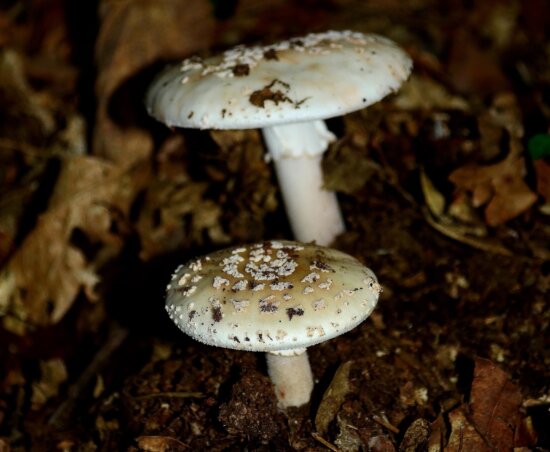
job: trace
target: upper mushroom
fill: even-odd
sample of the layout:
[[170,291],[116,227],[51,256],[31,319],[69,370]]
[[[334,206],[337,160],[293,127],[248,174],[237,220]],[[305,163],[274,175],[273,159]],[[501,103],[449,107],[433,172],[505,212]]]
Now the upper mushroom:
[[222,129],[262,128],[267,147],[275,163],[290,221],[296,237],[300,241],[314,240],[321,244],[328,244],[334,236],[345,229],[334,194],[323,190],[320,156],[334,138],[322,120],[366,107],[399,88],[411,71],[411,59],[391,41],[380,36],[348,31],[330,31],[292,39],[264,47],[237,47],[209,59],[191,58],[159,75],[147,92],[146,103],[150,115],[170,126]]

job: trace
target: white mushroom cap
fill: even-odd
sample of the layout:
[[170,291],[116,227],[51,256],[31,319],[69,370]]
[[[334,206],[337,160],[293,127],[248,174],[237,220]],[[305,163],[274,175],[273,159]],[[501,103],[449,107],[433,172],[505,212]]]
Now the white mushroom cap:
[[373,272],[353,257],[339,251],[310,244],[286,241],[272,241],[226,249],[192,261],[176,270],[168,286],[166,308],[170,317],[181,330],[203,343],[232,349],[289,354],[302,353],[305,348],[347,332],[367,318],[375,307],[381,289]]
[[348,31],[330,31],[293,39],[265,47],[237,47],[219,56],[207,59],[191,58],[161,74],[154,82],[147,93],[146,104],[150,115],[170,126],[197,128],[236,129],[262,127],[334,117],[371,105],[398,88],[410,74],[412,63],[408,55],[391,41],[381,36]]

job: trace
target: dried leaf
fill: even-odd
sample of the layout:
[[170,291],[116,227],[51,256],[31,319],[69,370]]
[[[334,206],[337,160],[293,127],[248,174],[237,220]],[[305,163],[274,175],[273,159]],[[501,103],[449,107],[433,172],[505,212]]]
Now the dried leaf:
[[46,361],[40,361],[40,380],[32,384],[32,394],[31,401],[33,409],[37,410],[43,406],[49,399],[57,395],[61,384],[66,381],[68,374],[64,362],[58,358],[57,358]]
[[169,181],[154,181],[148,188],[144,205],[141,211],[136,227],[140,236],[141,242],[140,258],[147,260],[155,256],[178,249],[185,243],[193,243],[202,244],[205,231],[215,243],[223,243],[227,241],[227,237],[219,225],[222,212],[219,206],[210,200],[204,199],[204,193],[208,187],[204,181],[200,183],[189,181],[177,184]]
[[398,108],[406,110],[460,110],[467,111],[469,108],[467,101],[463,98],[452,94],[444,86],[433,79],[420,75],[412,74],[409,80],[404,84],[396,95],[393,101]]
[[414,452],[424,450],[427,448],[429,441],[431,432],[430,425],[425,419],[419,418],[412,422],[405,432],[404,436],[399,448],[399,452]]
[[442,415],[439,415],[434,422],[431,423],[430,428],[430,435],[427,448],[428,452],[441,452],[444,448],[445,441],[446,435],[446,428],[445,421]]
[[326,433],[327,430],[330,423],[335,417],[350,390],[349,374],[353,361],[347,361],[339,366],[329,386],[324,394],[315,417],[315,425],[318,432],[322,434]]
[[0,137],[9,138],[27,143],[40,144],[54,131],[56,125],[52,111],[44,105],[45,98],[32,90],[29,85],[24,71],[22,57],[13,50],[2,50],[0,54],[0,99],[2,103],[0,113]]
[[444,212],[446,203],[443,195],[437,190],[432,182],[427,175],[423,168],[420,172],[420,178],[421,186],[425,201],[428,208],[432,214],[437,218],[442,216]]
[[345,452],[356,452],[360,450],[364,444],[361,438],[356,429],[351,426],[345,416],[340,416],[338,413],[337,418],[337,423],[339,431],[337,437],[334,442],[338,449],[338,451]]
[[[191,9],[187,3],[168,0],[138,0],[130,2],[122,2],[115,0],[103,0],[100,6],[101,24],[96,47],[98,74],[96,89],[98,102],[96,125],[94,132],[94,153],[126,166],[147,157],[153,149],[153,143],[148,133],[140,129],[137,118],[146,114],[142,102],[147,87],[147,83],[130,83],[124,88],[128,91],[118,99],[113,99],[114,91],[122,89],[121,85],[133,77],[138,77],[139,73],[156,62],[175,60],[209,47],[212,41],[214,22],[211,12],[211,4],[206,0],[195,0]],[[112,116],[113,110],[126,121],[124,126],[116,122]]]
[[451,432],[448,442],[444,450],[447,452],[466,452],[470,451],[483,452],[488,452],[493,450],[485,443],[475,428],[469,421],[462,408],[458,408],[449,413],[449,420]]
[[477,430],[494,450],[505,450],[513,445],[515,433],[521,421],[520,410],[522,399],[520,391],[509,379],[508,375],[488,360],[477,358],[475,366],[470,399],[469,410],[471,414],[471,420]]
[[536,201],[536,195],[532,192],[524,181],[525,171],[525,165],[523,157],[518,156],[510,152],[506,158],[500,162],[492,165],[467,165],[457,169],[449,175],[449,180],[459,189],[473,194],[473,206],[487,204],[485,211],[486,222],[491,226],[498,226],[519,215],[531,207]]
[[[508,375],[489,360],[478,358],[475,363],[474,373],[469,404],[458,408],[449,413],[449,419],[451,426],[451,434],[445,450],[454,451],[488,451],[497,450],[501,451],[512,450],[514,446],[528,446],[529,444],[519,444],[517,440],[518,434],[523,428],[521,410],[520,412],[522,397],[520,391],[509,379]],[[526,437],[519,441],[526,441]]]
[[535,169],[537,184],[537,190],[539,194],[543,197],[546,202],[550,204],[550,163],[542,159],[534,160],[533,164]]
[[[46,325],[58,322],[71,306],[82,288],[89,299],[94,299],[94,287],[98,280],[95,269],[122,247],[122,240],[110,230],[116,215],[125,214],[129,207],[134,191],[128,176],[112,165],[93,158],[81,156],[63,159],[58,181],[49,203],[48,210],[39,217],[36,225],[10,260],[0,275],[0,309],[10,314],[3,321],[12,331],[17,320],[33,325]],[[91,242],[100,247],[91,259],[73,241],[76,229]],[[25,328],[20,326],[16,332],[23,333]]]

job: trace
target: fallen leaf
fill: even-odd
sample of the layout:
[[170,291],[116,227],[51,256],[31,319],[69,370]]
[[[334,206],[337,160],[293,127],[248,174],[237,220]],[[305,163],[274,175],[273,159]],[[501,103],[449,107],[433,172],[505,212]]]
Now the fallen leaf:
[[449,413],[449,421],[451,432],[448,442],[444,450],[447,452],[466,452],[470,451],[483,452],[494,450],[485,443],[483,439],[472,424],[468,419],[462,408],[458,408]]
[[395,96],[393,102],[399,109],[410,110],[424,110],[428,111],[439,110],[460,110],[465,111],[469,110],[468,102],[463,98],[452,93],[441,84],[429,77],[417,74],[412,74],[409,80],[403,85]]
[[429,442],[431,430],[429,422],[425,419],[419,418],[412,422],[405,432],[404,436],[399,448],[399,452],[414,452],[422,450],[426,450]]
[[509,379],[508,375],[489,360],[478,358],[475,364],[469,407],[472,422],[477,430],[494,450],[502,450],[511,449],[514,442],[515,432],[521,421],[520,408],[522,400],[522,396],[519,390]]
[[427,448],[428,452],[441,452],[444,448],[445,441],[446,437],[446,426],[445,421],[442,415],[439,415],[436,420],[431,423],[430,428],[430,436],[428,442]]
[[523,417],[521,410],[522,395],[519,390],[510,380],[507,374],[488,360],[479,358],[475,360],[474,375],[470,395],[470,403],[462,405],[449,413],[449,420],[451,428],[450,436],[445,450],[452,451],[511,451],[515,447],[530,446],[531,436],[519,434],[524,430]]
[[347,395],[351,390],[350,386],[349,377],[350,370],[353,362],[347,361],[339,366],[329,386],[324,394],[316,414],[315,421],[316,430],[321,434],[326,433],[329,425],[335,417],[339,410]]
[[[91,157],[76,156],[62,159],[60,173],[47,210],[39,217],[35,226],[26,237],[0,274],[0,309],[8,314],[4,319],[4,323],[11,331],[21,334],[25,332],[27,326],[43,326],[58,322],[72,305],[79,292],[83,289],[88,299],[95,299],[94,287],[98,280],[96,269],[107,259],[116,254],[123,244],[122,238],[110,231],[117,217],[126,214],[134,194],[132,183],[128,175],[113,165]],[[92,256],[88,256],[75,242],[75,230],[98,248]],[[22,323],[14,331],[17,321]]]
[[474,34],[464,27],[459,27],[452,36],[449,52],[449,57],[447,71],[449,78],[455,89],[462,93],[474,93],[478,95],[493,93],[508,88],[509,84],[501,69],[497,55],[489,49],[483,48],[481,44]]
[[50,360],[40,362],[40,379],[32,384],[32,392],[31,401],[33,409],[36,410],[40,409],[47,401],[58,394],[60,385],[66,381],[68,376],[67,370],[64,362],[60,358],[55,358]]
[[[149,133],[141,128],[138,119],[146,115],[142,102],[148,82],[139,78],[141,72],[155,63],[175,60],[209,47],[212,42],[214,22],[210,3],[206,0],[195,0],[191,9],[187,3],[170,0],[138,0],[130,2],[121,2],[117,0],[103,0],[100,5],[100,27],[96,47],[98,74],[96,86],[97,104],[97,113],[93,144],[94,154],[101,156],[127,167],[149,156],[153,148],[153,142]],[[122,124],[112,116],[114,111],[127,122]],[[126,93],[118,98],[113,97],[116,91],[127,89]],[[137,83],[131,83],[132,78],[137,78]]]
[[485,218],[488,225],[493,226],[501,225],[529,209],[536,201],[536,196],[525,183],[524,178],[526,172],[524,158],[510,152],[505,159],[500,162],[490,165],[468,165],[458,168],[449,175],[449,179],[459,191],[465,191],[471,194],[473,205],[477,207],[486,204],[485,213]]
[[537,184],[537,190],[539,194],[543,197],[546,203],[550,203],[550,163],[542,159],[534,160],[533,164],[535,169]]

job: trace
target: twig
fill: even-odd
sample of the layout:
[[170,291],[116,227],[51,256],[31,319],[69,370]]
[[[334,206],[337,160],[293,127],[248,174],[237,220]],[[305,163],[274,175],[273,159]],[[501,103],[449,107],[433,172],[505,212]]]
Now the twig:
[[375,422],[394,433],[399,434],[399,429],[393,425],[387,420],[377,415],[373,415],[372,417]]
[[326,447],[334,452],[339,452],[339,449],[335,446],[323,438],[322,436],[315,432],[310,433],[312,434],[313,438],[322,444]]
[[66,398],[54,412],[48,420],[48,424],[60,428],[67,426],[71,418],[75,408],[77,400],[90,384],[94,376],[98,374],[108,361],[116,350],[120,347],[128,335],[128,330],[118,325],[112,325],[108,335],[104,343],[88,366],[73,385],[69,387]]
[[153,393],[136,396],[128,396],[135,400],[141,400],[155,398],[159,397],[176,398],[203,398],[206,396],[200,392],[161,392],[157,393]]

